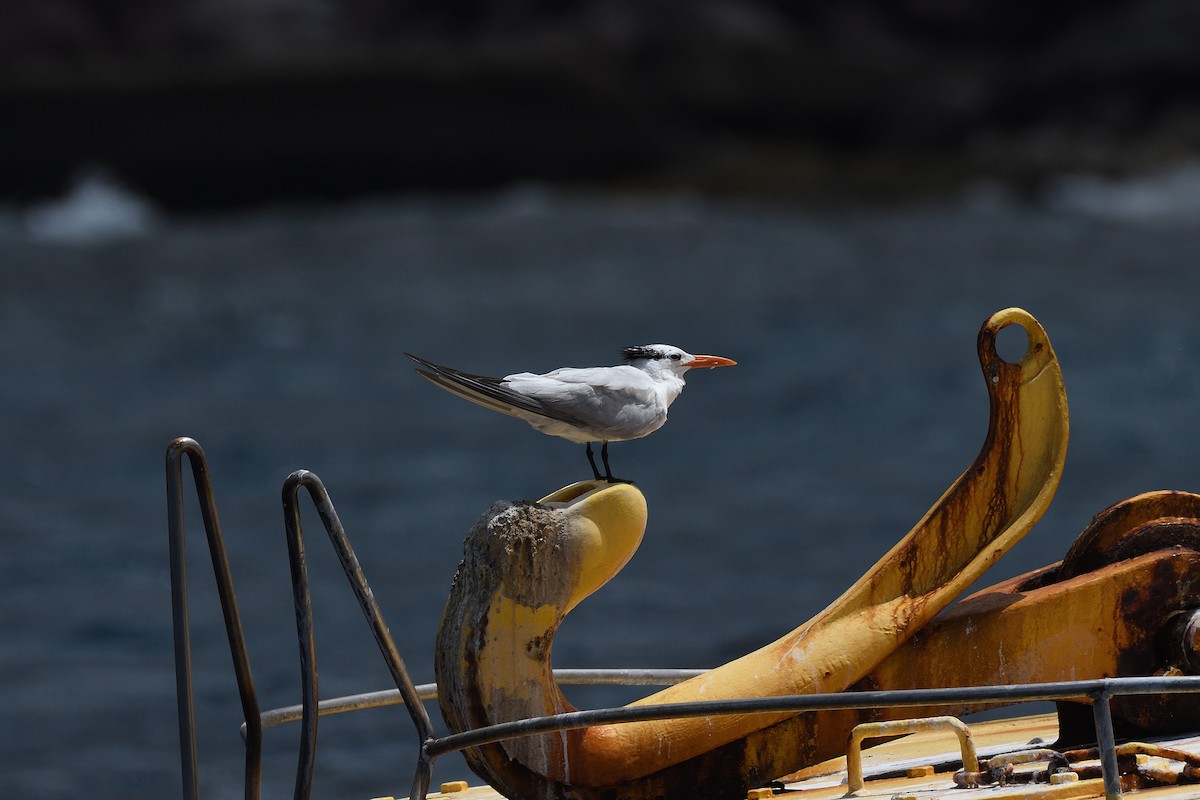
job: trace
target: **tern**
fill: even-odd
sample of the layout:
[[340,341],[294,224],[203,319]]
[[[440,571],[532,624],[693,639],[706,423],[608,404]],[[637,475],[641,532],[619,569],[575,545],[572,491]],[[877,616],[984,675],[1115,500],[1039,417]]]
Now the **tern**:
[[[655,431],[666,422],[668,409],[684,388],[684,374],[692,369],[730,366],[737,363],[725,357],[691,354],[673,345],[653,344],[625,348],[621,353],[625,363],[617,366],[581,368],[564,367],[542,374],[523,372],[496,378],[467,373],[404,353],[421,366],[416,373],[451,393],[482,406],[521,419],[543,433],[586,445],[586,454],[596,480],[614,481],[608,459],[608,442],[641,438]],[[597,469],[591,443],[600,441],[604,475]]]

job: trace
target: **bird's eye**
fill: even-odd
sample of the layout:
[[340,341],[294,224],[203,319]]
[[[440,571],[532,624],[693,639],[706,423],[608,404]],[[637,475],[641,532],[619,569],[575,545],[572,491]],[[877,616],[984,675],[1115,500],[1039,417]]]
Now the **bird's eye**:
[[680,361],[682,356],[678,353],[674,353],[670,355],[670,359],[674,361]]

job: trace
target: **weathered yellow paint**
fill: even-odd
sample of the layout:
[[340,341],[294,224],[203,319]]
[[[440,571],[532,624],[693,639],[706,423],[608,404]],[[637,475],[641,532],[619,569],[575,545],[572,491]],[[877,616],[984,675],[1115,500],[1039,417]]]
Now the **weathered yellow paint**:
[[[662,703],[843,690],[862,677],[934,617],[1030,529],[1049,504],[1061,475],[1068,434],[1067,408],[1060,370],[1044,330],[1027,312],[1009,308],[990,317],[979,333],[978,350],[990,399],[989,430],[979,457],[905,537],[854,585],[817,616],[780,640],[701,676],[648,697],[639,703]],[[563,488],[541,502],[562,512],[556,541],[530,550],[535,563],[513,564],[496,589],[456,584],[439,636],[439,682],[445,689],[443,713],[453,730],[570,709],[552,678],[548,655],[551,640],[562,615],[619,571],[639,544],[646,521],[645,499],[633,486],[589,481]],[[676,796],[727,796],[733,786],[742,791],[831,754],[808,732],[775,725],[795,716],[783,714],[640,722],[521,740],[503,745],[506,756],[485,747],[472,763],[508,796],[596,798],[618,794],[625,798]],[[1025,328],[1030,346],[1018,363],[1007,363],[995,353],[995,335],[1012,323]],[[471,629],[481,604],[495,609],[483,612],[489,632],[482,643],[460,634]],[[551,587],[542,601],[534,574],[566,580],[567,588]],[[519,594],[530,613],[521,614],[504,606]],[[711,777],[705,786],[692,786],[688,776],[697,770]],[[519,658],[538,642],[543,660]],[[542,603],[555,606],[553,613],[540,610]],[[671,769],[688,761],[689,771]]]
[[[495,598],[488,611],[486,629],[490,638],[489,645],[481,649],[478,656],[480,670],[494,679],[484,688],[489,694],[506,693],[510,696],[523,691],[529,670],[526,663],[539,654],[530,652],[529,643],[532,638],[554,627],[561,617],[557,608],[551,605],[541,605],[534,609],[521,604],[501,594]],[[523,640],[519,636],[514,638],[512,632],[535,632]]]
[[[1067,405],[1060,369],[1045,332],[1031,316],[1019,309],[1008,309],[991,316],[979,334],[979,356],[991,398],[990,426],[984,448],[974,464],[955,482],[915,527],[860,580],[815,618],[774,643],[708,673],[640,700],[635,705],[771,695],[840,691],[858,680],[956,597],[1029,530],[1049,504],[1061,476],[1068,435]],[[582,734],[572,771],[576,784],[601,785],[632,780],[696,756],[770,725],[782,717],[752,715],[636,723],[589,729]],[[995,333],[1010,324],[1021,324],[1030,340],[1027,352],[1017,364],[1005,363],[995,351]]]
[[[961,765],[954,763],[957,749],[944,734],[925,732],[896,738],[863,751],[863,762],[869,772],[905,773],[905,777],[869,778],[858,797],[885,800],[908,798],[927,800],[994,800],[999,797],[1019,797],[1023,800],[1068,800],[1072,798],[1104,799],[1103,781],[1098,778],[1081,779],[1073,772],[1060,772],[1053,776],[1050,784],[1032,783],[1013,785],[1005,790],[994,784],[971,790],[954,786],[953,773]],[[1166,784],[1137,789],[1132,783],[1124,783],[1124,796],[1131,799],[1143,796],[1163,800],[1196,800],[1198,785],[1179,781],[1180,761],[1196,763],[1199,745],[1193,736],[1160,745],[1123,744],[1118,752],[1127,752],[1137,763],[1138,771]],[[978,748],[994,752],[1014,752],[1028,747],[1031,740],[1051,742],[1057,738],[1057,717],[1053,713],[1034,716],[972,723],[969,728]],[[779,779],[787,788],[781,797],[799,800],[840,800],[846,796],[845,758],[840,757]],[[504,800],[503,794],[483,785],[468,788],[453,796],[478,800]],[[929,767],[904,767],[911,762],[928,759],[944,765],[941,772]],[[746,793],[747,798],[774,796],[773,790],[755,787]],[[688,799],[703,795],[703,778],[697,777],[697,790],[679,796]],[[1152,754],[1164,746],[1173,751],[1171,761]],[[447,785],[443,785],[442,793],[430,795],[430,800],[445,796]]]
[[[1152,674],[1156,667],[1154,646],[1146,647],[1168,615],[1195,602],[1191,576],[1200,574],[1200,556],[1191,551],[1160,550],[1055,584],[1037,585],[1056,565],[1009,580],[971,596],[913,637],[911,641],[875,668],[863,684],[875,690],[957,685],[984,685],[1090,679],[1126,674]],[[1153,604],[1131,604],[1128,598],[1144,596],[1150,587],[1154,589]],[[938,713],[964,714],[979,709],[962,705]],[[905,709],[905,714],[931,712]]]
[[[959,685],[986,685],[1090,679],[1122,675],[1150,675],[1194,663],[1191,655],[1198,651],[1196,637],[1170,627],[1176,612],[1188,612],[1196,606],[1200,568],[1195,515],[1200,514],[1200,495],[1183,492],[1150,492],[1122,501],[1100,513],[1075,541],[1065,560],[977,592],[934,620],[871,672],[856,688],[893,689]],[[1131,697],[1114,700],[1114,713],[1127,721],[1161,732],[1200,725],[1200,701],[1183,694],[1167,700],[1151,697]],[[965,714],[980,708],[963,705],[936,709],[907,709],[905,714]]]
[[[435,661],[443,716],[452,730],[465,730],[492,722],[573,710],[552,678],[550,652],[554,634],[565,613],[625,565],[642,540],[646,521],[646,501],[635,486],[588,480],[557,491],[533,506],[519,504],[499,508],[473,529],[442,621]],[[465,754],[472,766],[509,794],[517,793],[489,763],[520,763],[539,773],[568,775],[567,735],[512,740]]]
[[567,486],[541,499],[539,504],[557,507],[561,503],[568,530],[566,536],[577,548],[580,560],[572,594],[568,605],[563,610],[564,614],[613,577],[628,561],[641,543],[647,520],[647,504],[644,496],[634,485],[625,483],[612,484],[602,481],[584,481]]

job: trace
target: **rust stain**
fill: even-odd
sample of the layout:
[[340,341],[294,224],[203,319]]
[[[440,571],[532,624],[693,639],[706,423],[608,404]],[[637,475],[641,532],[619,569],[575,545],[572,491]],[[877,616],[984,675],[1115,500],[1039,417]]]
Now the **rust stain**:
[[1144,493],[1117,503],[1098,513],[1071,546],[1063,560],[1063,579],[1085,573],[1111,562],[1111,553],[1118,540],[1140,526],[1162,518],[1200,518],[1200,495],[1179,491],[1157,491]]
[[[1117,671],[1118,675],[1155,675],[1177,667],[1166,663],[1165,652],[1156,642],[1159,633],[1168,627],[1169,618],[1176,612],[1196,605],[1194,581],[1200,554],[1190,548],[1172,547],[1163,551],[1165,556],[1157,563],[1153,580],[1126,588],[1121,597],[1120,614],[1128,620],[1128,637],[1116,644],[1120,650]],[[1112,708],[1114,716],[1128,722],[1142,732],[1175,733],[1195,729],[1200,722],[1200,699],[1193,695],[1143,696],[1114,698]]]
[[[989,398],[988,430],[981,453],[916,527],[865,576],[824,612],[777,642],[702,677],[642,701],[663,702],[694,699],[697,688],[706,698],[767,694],[835,690],[859,679],[924,625],[1033,525],[1048,504],[1061,473],[1067,437],[1066,403],[1060,373],[1041,326],[1024,312],[1010,308],[988,319],[976,340]],[[845,734],[864,715],[839,713],[647,723],[592,729],[581,737],[569,736],[570,781],[538,770],[529,760],[499,747],[482,748],[476,760],[507,796],[591,800],[734,796],[790,770],[827,757],[844,746]],[[552,548],[528,539],[480,545],[487,558],[509,564],[522,578],[506,585],[506,594],[532,607],[544,604],[547,587],[554,598],[571,597]],[[462,655],[461,647],[479,647],[489,640],[444,620],[437,647],[454,655],[439,658],[439,675],[468,667],[446,683],[457,691],[486,693],[487,676],[478,675],[479,661]],[[481,589],[509,567],[479,564],[479,583],[472,592],[456,583],[446,616],[486,616],[489,594]],[[995,333],[1012,323],[1024,326],[1032,345],[1019,363],[1008,363],[995,353]],[[468,718],[489,713],[473,697],[443,700],[456,707],[447,718],[474,725],[497,720]],[[547,680],[554,627],[520,645],[544,660]],[[553,698],[558,686],[539,688]]]

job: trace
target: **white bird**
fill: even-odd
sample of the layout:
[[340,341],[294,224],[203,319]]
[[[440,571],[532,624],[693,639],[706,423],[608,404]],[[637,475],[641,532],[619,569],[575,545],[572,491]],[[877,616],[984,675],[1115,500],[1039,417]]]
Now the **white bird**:
[[[614,481],[608,461],[607,443],[644,437],[665,424],[669,407],[685,387],[683,376],[690,369],[736,365],[736,361],[718,356],[692,355],[673,345],[657,344],[624,348],[622,355],[626,364],[608,367],[575,368],[563,367],[544,374],[521,372],[498,378],[470,374],[425,360],[410,353],[404,353],[423,367],[415,372],[435,384],[463,398],[490,409],[522,419],[541,432],[586,445],[586,453],[596,480]],[[591,442],[602,442],[601,455],[605,471],[603,477],[596,467]]]

